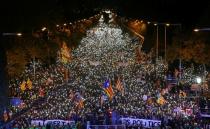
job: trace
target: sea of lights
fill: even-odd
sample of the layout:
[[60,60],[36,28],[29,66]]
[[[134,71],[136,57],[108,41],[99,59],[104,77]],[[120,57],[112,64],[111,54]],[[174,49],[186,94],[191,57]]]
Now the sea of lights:
[[[133,113],[142,114],[146,113],[148,115],[155,114],[157,115],[172,114],[172,110],[177,107],[191,107],[195,105],[193,102],[185,101],[183,99],[179,99],[179,95],[170,95],[164,96],[167,101],[166,105],[162,106],[156,103],[157,97],[162,90],[155,87],[155,82],[157,77],[163,80],[165,77],[166,66],[161,59],[156,60],[156,64],[152,62],[151,56],[140,50],[140,55],[145,55],[139,63],[136,59],[137,57],[136,48],[141,48],[141,43],[132,42],[132,36],[122,30],[118,25],[110,23],[105,23],[103,15],[102,15],[97,25],[86,32],[86,36],[83,37],[78,47],[72,50],[70,54],[72,58],[69,64],[67,64],[65,68],[59,63],[47,70],[48,69],[37,68],[37,75],[36,79],[41,79],[35,84],[35,89],[38,89],[40,85],[50,77],[54,80],[54,84],[47,88],[45,86],[47,101],[31,109],[31,111],[24,114],[24,117],[32,119],[68,119],[73,114],[78,114],[82,117],[91,112],[95,112],[111,108],[112,109],[128,114]],[[102,105],[101,102],[100,97],[105,94],[101,87],[107,78],[111,81],[115,94],[112,101],[106,100]],[[84,99],[84,108],[79,110],[76,108],[74,100],[71,99],[70,95],[79,92]],[[121,77],[121,79],[125,92],[124,96],[115,89],[115,82],[117,77]],[[63,72],[67,68],[69,71],[69,78],[68,83],[64,83],[64,77]],[[153,103],[148,104],[148,102],[142,99],[144,94],[153,100]],[[161,88],[165,88],[165,84],[161,82]],[[32,70],[25,75],[30,75]]]

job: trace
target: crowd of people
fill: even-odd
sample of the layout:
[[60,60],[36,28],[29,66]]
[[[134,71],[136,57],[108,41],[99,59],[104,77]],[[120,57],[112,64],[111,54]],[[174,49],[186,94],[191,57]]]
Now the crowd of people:
[[[112,112],[117,112],[119,117],[127,117],[143,119],[157,120],[161,120],[161,127],[168,128],[198,128],[206,126],[208,120],[202,120],[199,115],[199,106],[196,99],[188,98],[186,92],[178,88],[174,89],[175,85],[170,85],[165,77],[166,70],[165,64],[161,60],[155,65],[152,60],[151,56],[139,50],[137,55],[136,48],[141,48],[138,43],[131,42],[131,36],[127,33],[123,32],[118,25],[110,25],[103,22],[103,17],[100,18],[101,22],[95,27],[88,31],[86,36],[81,41],[80,45],[71,53],[72,59],[68,65],[61,62],[47,66],[42,65],[40,62],[36,61],[35,65],[31,62],[20,78],[11,79],[10,84],[11,96],[21,98],[22,104],[17,107],[12,106],[9,110],[14,114],[19,112],[26,108],[30,109],[16,118],[11,117],[11,120],[15,119],[11,124],[15,127],[20,126],[25,127],[32,126],[30,120],[44,120],[59,119],[76,121],[81,123],[81,128],[85,126],[88,120],[92,124],[120,124],[119,118],[112,122]],[[108,94],[104,88],[104,84],[106,80],[110,81],[108,87],[111,87],[113,91],[112,97]],[[36,103],[33,103],[39,98],[43,98],[47,100]],[[33,86],[27,85],[30,80]],[[117,85],[121,87],[120,90]]]

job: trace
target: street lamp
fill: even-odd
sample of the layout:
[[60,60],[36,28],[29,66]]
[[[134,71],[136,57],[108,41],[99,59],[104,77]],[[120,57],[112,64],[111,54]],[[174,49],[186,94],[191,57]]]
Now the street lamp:
[[192,31],[197,32],[199,31],[199,29],[195,29]]
[[18,33],[15,35],[19,36],[22,36],[22,33]]
[[48,28],[44,27],[40,30],[44,31]]
[[[210,31],[210,28],[198,28],[200,29],[196,28],[192,31],[197,32],[206,31]],[[203,65],[204,70],[203,73],[203,81],[205,84],[206,78],[206,67],[204,63]]]
[[196,28],[192,31],[196,32],[203,31],[210,31],[210,28],[199,28],[201,29]]
[[6,77],[6,50],[9,42],[7,42],[7,38],[14,37],[18,37],[22,36],[22,33],[11,33],[5,32],[0,34],[3,37],[0,40],[1,41],[0,46],[1,51],[0,52],[0,69],[1,67],[0,74],[0,81],[1,79],[0,84],[0,116],[2,116],[3,110],[4,109],[6,109],[9,105],[9,100],[8,95],[9,97],[8,90],[9,87],[7,81],[8,81]]
[[[3,36],[14,36],[21,37],[22,35],[23,34],[19,32],[17,33],[2,33]],[[36,71],[35,60],[35,56],[33,59],[33,67],[34,71],[33,69],[34,75],[34,81],[35,79]],[[44,27],[40,30],[44,31],[48,28]]]
[[18,37],[22,36],[22,33],[2,33],[3,36],[18,36]]
[[164,54],[164,60],[166,64],[166,51],[167,39],[166,40],[167,34],[167,29],[166,28],[170,26],[170,24],[168,22],[165,26],[165,33],[164,40],[165,44],[164,42],[164,49],[165,47],[164,52],[165,56]]
[[156,26],[156,61],[158,58],[158,50],[159,42],[158,39],[159,41],[158,37],[159,33],[158,35],[159,28],[157,23],[155,23],[154,26]]
[[201,84],[202,80],[201,77],[196,77],[196,82],[197,84]]
[[[197,85],[200,92],[201,88],[200,83],[201,85],[202,81],[201,77],[197,76],[195,79],[195,80],[198,85]],[[196,92],[196,96],[197,98],[198,91],[197,89]]]
[[[164,32],[164,59],[166,63],[166,59],[167,55],[166,53],[167,45],[167,27],[172,26],[180,26],[181,28],[181,24],[177,23],[179,24],[175,24],[163,23],[154,22],[154,24],[152,25],[156,26],[156,57],[158,60],[159,48],[159,31],[158,33],[159,29],[159,26],[164,26],[165,31]],[[152,22],[147,22],[147,24],[150,24]]]

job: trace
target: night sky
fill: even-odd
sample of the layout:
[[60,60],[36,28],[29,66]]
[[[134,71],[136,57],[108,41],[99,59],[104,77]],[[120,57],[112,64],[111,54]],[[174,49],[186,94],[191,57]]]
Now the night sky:
[[163,22],[179,23],[190,28],[197,27],[208,27],[208,23],[210,22],[210,2],[207,0],[194,1],[186,0],[183,2],[185,0],[73,0],[18,0],[8,0],[1,3],[1,14],[2,12],[1,20],[2,32],[14,31],[29,30],[39,26],[50,24],[56,24],[55,22],[60,23],[58,22],[72,21],[83,18],[88,18],[88,17],[98,13],[101,9],[106,8],[110,8],[115,9],[120,16],[124,16],[134,18],[139,18],[152,21]]

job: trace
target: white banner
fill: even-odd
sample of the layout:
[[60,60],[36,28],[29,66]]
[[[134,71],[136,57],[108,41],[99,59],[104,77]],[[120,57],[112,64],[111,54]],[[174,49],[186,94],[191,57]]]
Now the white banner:
[[208,114],[201,114],[200,113],[201,117],[205,117],[210,118],[210,115]]
[[75,121],[62,120],[56,119],[54,120],[31,120],[31,125],[34,126],[46,126],[48,124],[56,126],[62,126],[66,125],[71,126],[75,125]]
[[89,61],[89,64],[93,66],[97,66],[101,64],[101,62],[97,61]]
[[118,66],[121,67],[126,67],[130,64],[127,62],[118,62]]
[[161,121],[157,120],[144,119],[140,119],[128,118],[121,118],[119,119],[123,122],[121,123],[124,124],[127,126],[138,126],[150,128],[151,127],[160,127],[161,125]]

